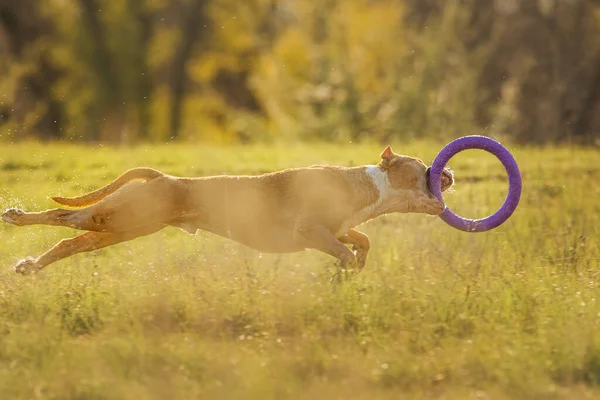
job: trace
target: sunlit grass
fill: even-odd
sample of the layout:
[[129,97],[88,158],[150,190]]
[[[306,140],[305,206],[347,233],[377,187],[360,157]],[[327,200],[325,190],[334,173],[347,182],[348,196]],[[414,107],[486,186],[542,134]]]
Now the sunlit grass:
[[[512,148],[525,179],[522,200],[516,214],[503,226],[487,233],[469,234],[452,229],[436,218],[419,215],[390,215],[360,227],[371,236],[372,250],[366,270],[341,286],[328,283],[335,264],[330,257],[311,251],[285,255],[262,254],[209,234],[190,236],[174,228],[94,253],[80,254],[55,264],[33,277],[15,276],[10,268],[22,256],[37,255],[73,231],[65,228],[0,226],[0,392],[3,398],[109,399],[220,398],[447,398],[537,398],[596,398],[600,395],[599,270],[600,156],[592,150]],[[377,163],[381,147],[376,145],[315,145],[227,147],[187,144],[121,148],[62,145],[19,144],[0,146],[0,208],[17,206],[32,210],[54,207],[48,195],[75,195],[103,185],[128,168],[145,165],[176,175],[259,173],[288,167],[324,163],[343,165]],[[503,169],[493,157],[471,150],[456,156],[451,163],[457,178],[456,191],[445,196],[451,208],[467,217],[481,217],[498,208],[507,192]],[[396,144],[395,151],[420,157],[429,163],[442,146],[439,142]]]

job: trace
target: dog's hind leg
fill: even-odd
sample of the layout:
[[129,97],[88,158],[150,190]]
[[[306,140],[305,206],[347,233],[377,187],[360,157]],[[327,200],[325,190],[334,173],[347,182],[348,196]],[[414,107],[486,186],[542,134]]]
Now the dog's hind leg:
[[56,261],[78,253],[96,250],[102,248],[119,243],[127,241],[156,232],[162,228],[162,226],[156,228],[143,231],[122,233],[98,232],[87,232],[73,238],[63,240],[36,259],[28,258],[20,261],[14,268],[15,272],[22,274],[26,274],[33,273]]
[[40,224],[44,225],[61,226],[82,230],[101,232],[121,232],[140,229],[143,230],[152,216],[138,215],[130,211],[132,207],[125,207],[121,208],[108,206],[107,204],[100,203],[85,208],[72,210],[66,209],[54,209],[38,212],[26,212],[19,209],[13,208],[6,210],[1,217],[3,221],[17,226],[36,225]]
[[151,226],[162,226],[167,224],[178,212],[176,201],[183,201],[175,188],[177,184],[166,178],[157,178],[146,183],[132,182],[120,188],[113,193],[97,202],[83,208],[71,210],[67,209],[54,209],[38,212],[26,212],[14,208],[5,211],[2,215],[2,220],[18,226],[39,224],[61,226],[97,232],[108,232],[117,233],[121,232],[142,231]]
[[83,227],[81,215],[85,212],[84,209],[80,210],[53,209],[40,212],[26,212],[16,208],[12,208],[5,211],[2,215],[2,221],[19,226],[42,224],[46,225],[65,226],[77,229],[95,230],[88,227]]

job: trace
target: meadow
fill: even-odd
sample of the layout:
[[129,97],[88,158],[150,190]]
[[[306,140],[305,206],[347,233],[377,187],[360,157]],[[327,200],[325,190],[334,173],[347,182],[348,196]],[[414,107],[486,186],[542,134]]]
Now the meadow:
[[[45,226],[16,227],[0,223],[0,396],[4,399],[537,399],[600,399],[600,183],[600,154],[597,150],[560,147],[531,148],[510,146],[523,172],[523,195],[518,209],[508,222],[491,232],[473,234],[457,231],[436,217],[412,214],[382,216],[358,228],[371,237],[372,247],[366,269],[340,284],[329,283],[337,265],[333,259],[315,251],[281,255],[263,254],[205,232],[194,236],[173,228],[102,250],[61,260],[32,277],[18,276],[10,269],[19,259],[40,254],[59,240],[77,233],[71,229]],[[322,144],[262,145],[222,147],[203,144],[170,144],[123,147],[22,143],[0,145],[0,208],[20,207],[30,211],[54,207],[49,195],[77,195],[104,185],[128,168],[145,165],[176,175],[252,174],[290,167],[323,163],[350,165],[377,163],[382,146],[371,144]],[[505,173],[496,158],[476,150],[458,154],[450,163],[456,177],[455,192],[445,195],[449,207],[467,217],[484,217],[501,205],[507,190]],[[392,143],[396,152],[417,156],[430,164],[443,142]]]

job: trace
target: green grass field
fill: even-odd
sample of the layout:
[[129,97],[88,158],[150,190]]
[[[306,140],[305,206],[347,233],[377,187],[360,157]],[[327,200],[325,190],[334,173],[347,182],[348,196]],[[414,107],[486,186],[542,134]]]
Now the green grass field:
[[[336,265],[332,258],[314,251],[283,255],[262,254],[205,232],[194,237],[174,228],[99,251],[70,257],[29,278],[15,275],[10,268],[23,256],[36,256],[61,239],[76,234],[71,229],[44,226],[18,227],[0,223],[0,398],[5,399],[389,399],[600,399],[600,200],[600,152],[562,148],[525,149],[511,148],[519,163],[524,181],[521,204],[509,222],[488,233],[470,234],[454,230],[438,218],[421,215],[387,215],[360,227],[371,237],[372,251],[364,272],[337,286],[328,283]],[[35,210],[55,207],[47,196],[80,194],[108,183],[127,168],[144,165],[172,174],[193,176],[228,173],[256,173],[323,162],[342,165],[375,163],[382,148],[372,145],[317,145],[224,147],[190,144],[114,148],[31,144],[0,145],[0,206]],[[456,174],[455,193],[445,195],[450,208],[467,217],[482,217],[497,209],[507,191],[505,173],[496,158],[476,150],[458,154],[450,163]],[[443,143],[396,144],[396,152],[418,156],[429,164]]]

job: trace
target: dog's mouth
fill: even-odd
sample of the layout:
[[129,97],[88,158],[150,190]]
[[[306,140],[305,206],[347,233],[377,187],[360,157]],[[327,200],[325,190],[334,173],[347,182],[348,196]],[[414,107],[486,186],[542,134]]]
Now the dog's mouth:
[[[448,189],[453,185],[454,181],[453,174],[451,170],[447,168],[445,168],[442,172],[441,184],[441,188],[442,192],[447,190]],[[430,171],[431,167],[428,167],[426,171],[426,177],[427,187],[429,191],[429,187]]]

